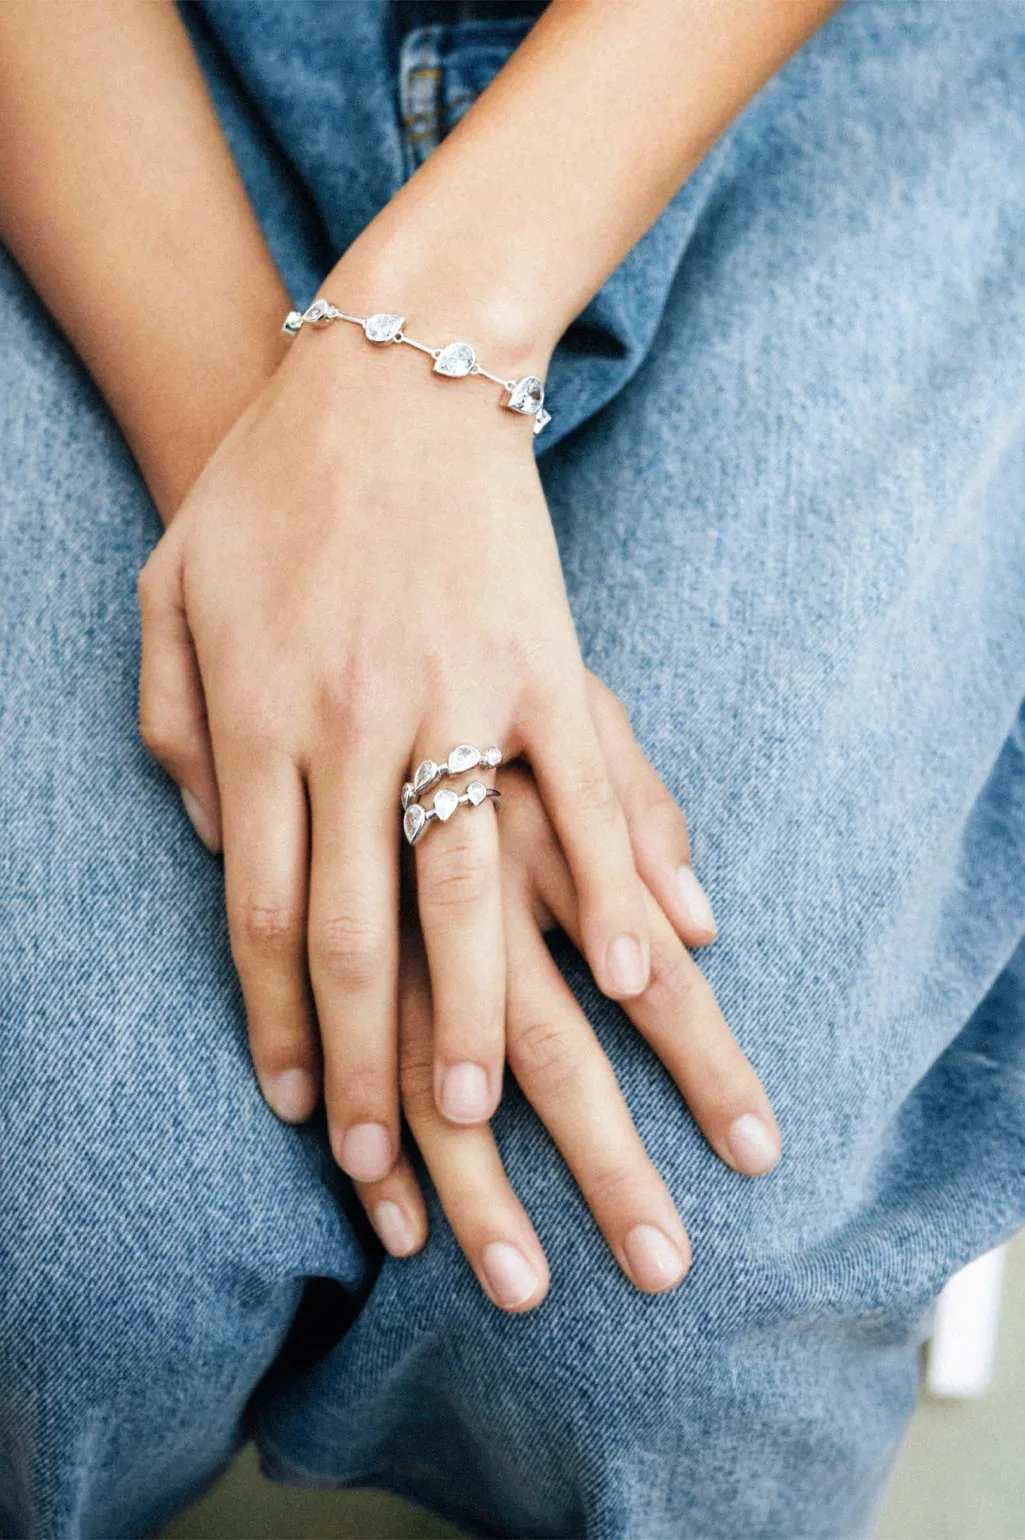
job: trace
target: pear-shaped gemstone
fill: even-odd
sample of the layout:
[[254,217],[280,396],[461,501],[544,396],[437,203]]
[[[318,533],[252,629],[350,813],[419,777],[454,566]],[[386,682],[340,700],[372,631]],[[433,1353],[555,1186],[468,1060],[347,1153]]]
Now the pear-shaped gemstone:
[[414,774],[413,781],[414,793],[418,795],[428,788],[439,777],[439,767],[434,761],[429,759],[422,762],[417,768]]
[[535,415],[533,431],[534,436],[540,433],[552,420],[551,415],[544,407],[538,409]]
[[510,409],[528,415],[536,413],[542,406],[544,398],[544,389],[542,381],[537,376],[527,375],[513,385],[504,404]]
[[474,768],[480,763],[480,756],[476,748],[467,744],[460,744],[451,751],[448,757],[447,765],[449,773],[455,775]]
[[477,806],[487,798],[487,788],[482,782],[474,780],[468,783],[466,790],[466,794],[470,802],[473,806]]
[[450,818],[459,804],[459,798],[455,792],[449,789],[443,789],[436,794],[433,805],[433,809],[438,818],[443,822]]
[[415,794],[413,786],[411,782],[405,782],[402,787],[400,797],[402,809],[406,810],[409,806]]
[[434,363],[434,372],[451,377],[461,377],[469,374],[477,360],[473,347],[466,342],[452,342],[442,349]]
[[365,320],[363,327],[367,339],[375,343],[389,343],[401,329],[404,323],[404,317],[393,313],[376,313]]
[[427,820],[425,811],[419,804],[413,803],[406,809],[403,819],[403,832],[409,844],[414,845],[422,832]]

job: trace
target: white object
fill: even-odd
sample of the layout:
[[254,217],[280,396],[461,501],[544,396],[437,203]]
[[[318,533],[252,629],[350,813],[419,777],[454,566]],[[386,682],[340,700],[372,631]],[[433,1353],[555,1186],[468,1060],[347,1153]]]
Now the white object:
[[992,1379],[999,1322],[1006,1249],[1002,1245],[982,1255],[954,1276],[939,1296],[928,1354],[926,1389],[933,1396],[947,1398],[976,1398],[986,1393]]

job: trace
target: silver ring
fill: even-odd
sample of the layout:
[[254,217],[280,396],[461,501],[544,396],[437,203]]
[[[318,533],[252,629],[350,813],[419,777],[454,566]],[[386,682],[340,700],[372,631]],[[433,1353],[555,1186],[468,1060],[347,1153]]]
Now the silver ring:
[[456,746],[450,751],[447,761],[439,763],[428,758],[418,765],[411,779],[403,784],[400,796],[402,811],[406,812],[412,803],[445,777],[465,773],[480,766],[491,769],[496,768],[502,761],[502,751],[494,745],[480,752],[470,744],[463,743]]
[[410,802],[405,808],[403,815],[403,832],[409,845],[415,845],[431,821],[446,822],[460,806],[479,806],[490,800],[501,801],[501,792],[495,788],[488,788],[482,781],[474,780],[469,782],[464,793],[460,795],[449,789],[442,789],[436,793],[432,807],[426,810],[417,802]]

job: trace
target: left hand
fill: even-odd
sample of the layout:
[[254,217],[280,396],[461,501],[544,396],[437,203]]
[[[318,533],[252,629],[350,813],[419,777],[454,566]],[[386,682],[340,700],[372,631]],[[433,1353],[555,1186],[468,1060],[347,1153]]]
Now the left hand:
[[[529,772],[513,766],[503,771],[502,863],[508,953],[507,1056],[518,1083],[560,1149],[622,1270],[637,1288],[662,1293],[681,1282],[689,1266],[691,1248],[671,1196],[640,1140],[606,1054],[546,948],[542,932],[560,925],[579,946],[579,914],[570,874]],[[715,1152],[741,1174],[760,1175],[775,1167],[780,1155],[780,1136],[766,1094],[718,1008],[710,987],[683,944],[702,945],[714,938],[714,926],[682,901],[695,887],[684,818],[642,753],[616,698],[592,676],[589,687],[592,714],[630,826],[635,858],[647,885],[652,951],[652,975],[645,992],[622,1006],[666,1066]],[[432,1003],[422,941],[411,927],[403,941],[400,1065],[405,1115],[459,1243],[492,1302],[514,1313],[532,1309],[544,1299],[550,1277],[541,1244],[505,1173],[493,1135],[486,1125],[457,1129],[438,1115],[432,1095]],[[398,1257],[416,1252],[426,1240],[426,1210],[411,1164],[405,1153],[385,1180],[356,1187],[385,1247]]]

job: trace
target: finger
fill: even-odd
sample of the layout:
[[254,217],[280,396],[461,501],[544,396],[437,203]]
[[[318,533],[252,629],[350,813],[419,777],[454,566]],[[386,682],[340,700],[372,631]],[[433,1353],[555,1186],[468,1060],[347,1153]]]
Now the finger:
[[709,899],[694,872],[685,816],[636,741],[626,712],[617,696],[592,674],[587,674],[587,691],[591,713],[610,777],[627,820],[633,852],[639,874],[688,947],[706,946],[717,936],[717,926]]
[[[653,898],[647,895],[652,941],[652,969],[645,993],[623,1004],[629,1016],[661,1059],[684,1096],[697,1123],[720,1158],[744,1175],[763,1175],[775,1167],[781,1156],[781,1138],[769,1100],[755,1071],[727,1025],[710,986]],[[534,874],[542,902],[576,945],[580,921],[570,878],[563,861],[550,859],[540,863]]]
[[583,693],[577,708],[563,706],[558,718],[542,711],[532,726],[523,725],[528,757],[544,804],[556,832],[580,899],[581,946],[600,989],[611,998],[624,999],[638,995],[646,987],[650,964],[648,925],[642,885],[636,871],[626,820],[612,784]]
[[253,1061],[264,1096],[277,1115],[290,1123],[309,1117],[319,1097],[319,1063],[305,958],[306,892],[308,831],[305,793],[298,767],[285,757],[258,757],[245,745],[219,745],[227,907],[231,946],[245,1001]]
[[608,1059],[546,947],[526,905],[511,898],[506,910],[509,951],[508,1056],[518,1082],[565,1158],[621,1269],[641,1291],[656,1293],[668,1291],[683,1281],[690,1264],[689,1239],[664,1182],[655,1168],[634,1125]]
[[356,1192],[380,1240],[390,1254],[397,1257],[409,1256],[420,1250],[427,1239],[427,1218],[425,1205],[414,1171],[403,1151],[392,1169],[379,1183],[354,1183]]
[[432,1042],[432,1002],[422,946],[404,943],[400,1055],[403,1104],[410,1129],[424,1159],[453,1232],[486,1294],[497,1307],[513,1314],[533,1309],[545,1298],[549,1283],[547,1263],[534,1229],[506,1177],[492,1133],[486,1124],[457,1128],[440,1115],[435,1102]]
[[[419,915],[428,957],[434,1010],[434,1092],[439,1110],[455,1124],[485,1122],[500,1100],[504,1060],[505,946],[503,934],[499,848],[495,803],[489,798],[478,805],[457,806],[444,822],[440,815],[426,826],[415,847]],[[491,773],[475,766],[470,774],[446,779],[422,798],[422,806],[448,810],[466,782],[484,784]],[[438,752],[438,743],[452,740],[433,731],[417,745],[416,763]],[[479,740],[481,748],[490,745],[491,738]]]
[[165,568],[143,568],[138,587],[142,628],[139,718],[141,738],[152,755],[178,785],[187,814],[204,845],[215,854],[221,847],[220,804],[201,678],[179,588],[165,579]]
[[[331,1143],[337,1162],[355,1181],[381,1181],[399,1156],[397,1038],[398,808],[388,793],[402,774],[381,745],[365,743],[342,763],[341,755],[326,748],[316,755],[308,776],[312,832],[308,936],[309,964],[324,1057],[324,1089]],[[383,787],[384,796],[354,795],[353,787]]]

